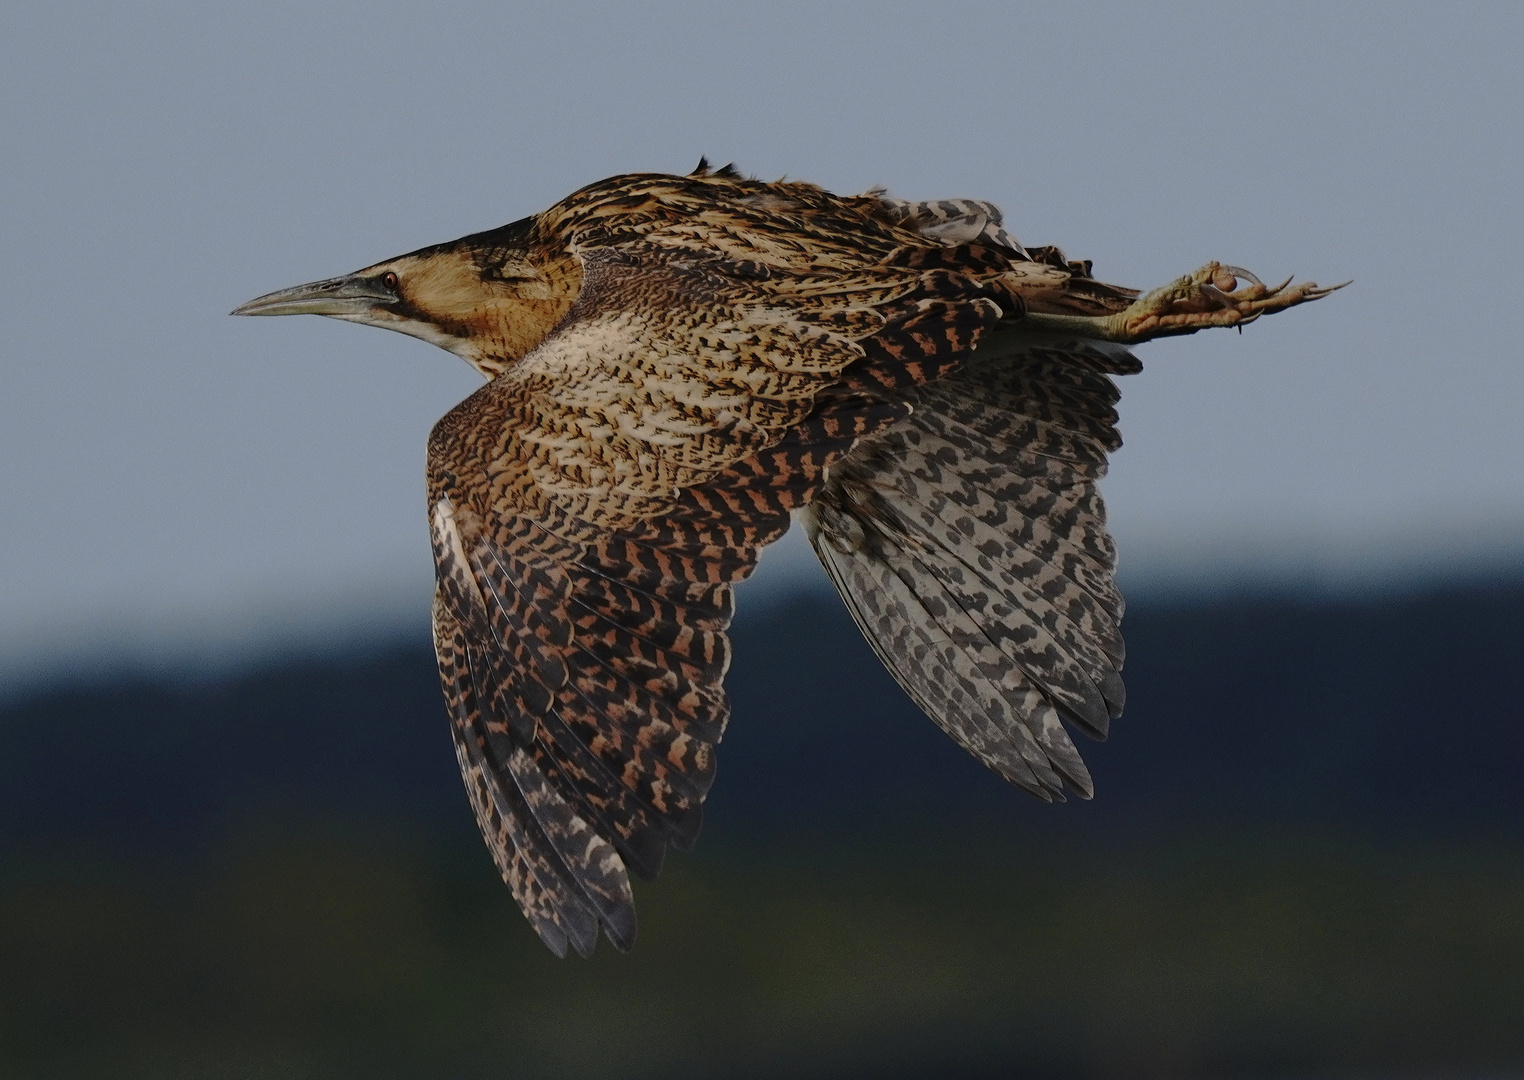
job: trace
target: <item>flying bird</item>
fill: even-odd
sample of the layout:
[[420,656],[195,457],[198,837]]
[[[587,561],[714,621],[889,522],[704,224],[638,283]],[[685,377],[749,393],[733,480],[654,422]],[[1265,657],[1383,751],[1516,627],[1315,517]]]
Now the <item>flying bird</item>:
[[669,844],[685,850],[695,842],[726,719],[733,588],[798,516],[821,562],[874,651],[910,697],[963,748],[1009,781],[1044,800],[1092,796],[1092,780],[1065,726],[1100,739],[1123,709],[1121,599],[1098,483],[1118,445],[1115,376],[1142,370],[1128,347],[1158,337],[1242,325],[1333,291],[1310,283],[1269,287],[1247,271],[1215,262],[1147,294],[1103,283],[1055,247],[1025,248],[1005,230],[997,207],[979,200],[901,201],[877,191],[845,198],[803,182],[762,182],[702,163],[691,175],[627,174],[589,185],[536,216],[245,303],[234,315],[318,314],[403,332],[460,355],[488,380],[435,425],[428,443],[427,504],[435,560],[434,639],[455,748],[473,810],[498,869],[532,926],[553,953],[591,955],[600,931],[624,951],[637,932],[630,877],[654,878]]

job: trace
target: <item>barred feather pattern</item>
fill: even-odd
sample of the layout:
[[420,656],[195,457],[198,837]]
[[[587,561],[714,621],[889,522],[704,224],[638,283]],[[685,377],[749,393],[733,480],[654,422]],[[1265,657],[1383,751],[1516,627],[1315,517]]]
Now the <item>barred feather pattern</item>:
[[[626,870],[648,879],[658,873],[666,844],[689,848],[700,829],[703,799],[713,778],[714,752],[730,711],[721,684],[728,663],[732,584],[752,571],[759,550],[787,530],[791,512],[817,494],[829,468],[861,437],[905,416],[906,408],[857,396],[830,400],[777,444],[688,492],[669,515],[620,533],[590,537],[553,570],[542,566],[543,588],[511,587],[513,573],[533,578],[533,561],[510,553],[524,545],[463,532],[449,494],[442,495],[432,512],[439,579],[435,616],[437,650],[463,772],[482,831],[507,885],[546,944],[559,955],[591,952],[600,923],[617,948],[629,948],[636,926]],[[572,525],[562,517],[554,530],[563,535]],[[493,567],[511,567],[501,579]]]
[[695,842],[730,709],[724,693],[734,588],[797,513],[853,615],[895,678],[942,727],[994,770],[1045,799],[1091,794],[1091,779],[1064,725],[1101,737],[1123,707],[1121,605],[1097,482],[1117,444],[1112,376],[1138,369],[1126,351],[1071,336],[1130,342],[1245,322],[1331,292],[1309,283],[1277,288],[1216,262],[1147,295],[1101,282],[1055,247],[1024,247],[1005,229],[999,208],[982,200],[899,201],[876,191],[845,197],[794,180],[767,183],[703,163],[690,175],[622,174],[585,187],[540,214],[247,303],[236,314],[322,313],[400,331],[445,347],[489,380],[436,425],[429,439],[427,504],[436,566],[435,639],[455,747],[471,804],[497,867],[537,933],[557,955],[591,953],[600,935],[627,949],[637,933],[630,876],[654,877],[668,848]]
[[895,219],[946,246],[974,244],[988,244],[1005,250],[1024,260],[1032,258],[1027,251],[1003,226],[1003,215],[999,207],[989,201],[969,199],[952,199],[916,202],[881,196],[882,203]]
[[623,248],[584,250],[582,292],[554,335],[440,421],[430,441],[430,512],[437,573],[436,643],[463,774],[481,829],[506,883],[544,942],[559,955],[591,952],[600,929],[619,948],[629,948],[636,929],[629,877],[656,875],[668,845],[688,848],[696,839],[729,709],[721,684],[728,665],[732,586],[751,572],[762,547],[780,537],[852,447],[904,418],[912,407],[902,392],[954,370],[1013,304],[998,284],[942,265],[896,264],[833,270],[747,265],[709,254],[674,252],[643,240]]
[[876,653],[913,700],[970,753],[1010,781],[1046,800],[1062,799],[1066,788],[1088,799],[1093,781],[1062,722],[1100,738],[1123,708],[1121,618],[1124,604],[1114,582],[1115,556],[1097,484],[1117,446],[1114,375],[1140,370],[1135,358],[1118,347],[1093,343],[987,349],[952,376],[906,391],[910,416],[860,444],[833,470],[829,484],[801,516],[818,556]]

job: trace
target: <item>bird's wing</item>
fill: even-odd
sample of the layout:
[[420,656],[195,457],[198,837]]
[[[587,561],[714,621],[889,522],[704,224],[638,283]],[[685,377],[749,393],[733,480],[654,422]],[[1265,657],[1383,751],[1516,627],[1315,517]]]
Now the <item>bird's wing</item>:
[[1121,617],[1124,604],[1114,581],[1115,554],[1097,484],[1120,440],[1114,427],[1118,394],[1110,375],[1141,370],[1135,358],[1117,346],[1092,343],[996,348],[994,340],[961,371],[908,392],[912,413],[858,446],[832,470],[830,482],[803,515],[812,544],[855,619],[882,661],[917,704],[970,753],[1009,780],[1047,800],[1062,798],[1065,782],[1084,798],[1092,793],[1091,778],[1060,720],[1100,738],[1123,706]]
[[999,207],[985,200],[951,199],[924,201],[911,201],[880,195],[881,202],[900,223],[915,229],[923,235],[949,246],[968,244],[988,244],[1011,253],[1023,260],[1031,260],[1027,250],[1003,227],[1003,214]]
[[628,947],[635,927],[627,870],[654,876],[668,841],[684,846],[694,840],[728,710],[721,684],[728,662],[732,583],[750,573],[760,549],[786,531],[790,512],[815,496],[826,472],[855,442],[906,415],[906,406],[874,390],[933,377],[962,358],[1002,311],[972,280],[938,269],[880,267],[860,274],[794,275],[690,253],[634,247],[583,252],[584,284],[570,315],[541,346],[444,417],[429,440],[430,513],[437,572],[435,639],[460,762],[480,825],[504,878],[541,937],[556,952],[592,950],[600,925],[617,946]]

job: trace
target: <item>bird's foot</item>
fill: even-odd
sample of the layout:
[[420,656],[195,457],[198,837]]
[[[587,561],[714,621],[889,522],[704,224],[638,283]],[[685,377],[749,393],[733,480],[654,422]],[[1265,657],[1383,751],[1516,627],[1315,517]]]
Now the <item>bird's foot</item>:
[[1266,315],[1325,296],[1344,285],[1324,288],[1310,281],[1292,285],[1290,278],[1276,286],[1268,286],[1250,272],[1237,267],[1212,262],[1166,286],[1150,291],[1124,310],[1106,321],[1115,323],[1120,335],[1114,339],[1131,345],[1158,337],[1192,333],[1205,328],[1243,326]]
[[1061,333],[1078,332],[1093,338],[1130,345],[1165,336],[1190,334],[1206,328],[1242,326],[1268,314],[1320,298],[1345,286],[1321,287],[1310,281],[1293,285],[1290,278],[1276,286],[1267,286],[1250,272],[1237,267],[1212,262],[1170,284],[1146,293],[1120,312],[1106,317],[1084,317],[1030,313],[1026,316],[1027,324]]

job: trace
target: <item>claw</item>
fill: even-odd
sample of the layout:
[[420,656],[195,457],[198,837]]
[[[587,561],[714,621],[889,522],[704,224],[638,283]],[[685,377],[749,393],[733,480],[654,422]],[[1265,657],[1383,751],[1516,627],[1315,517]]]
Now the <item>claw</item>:
[[1236,278],[1244,280],[1254,285],[1263,286],[1263,282],[1258,277],[1248,270],[1236,266],[1228,265],[1223,265],[1220,269],[1231,274]]

